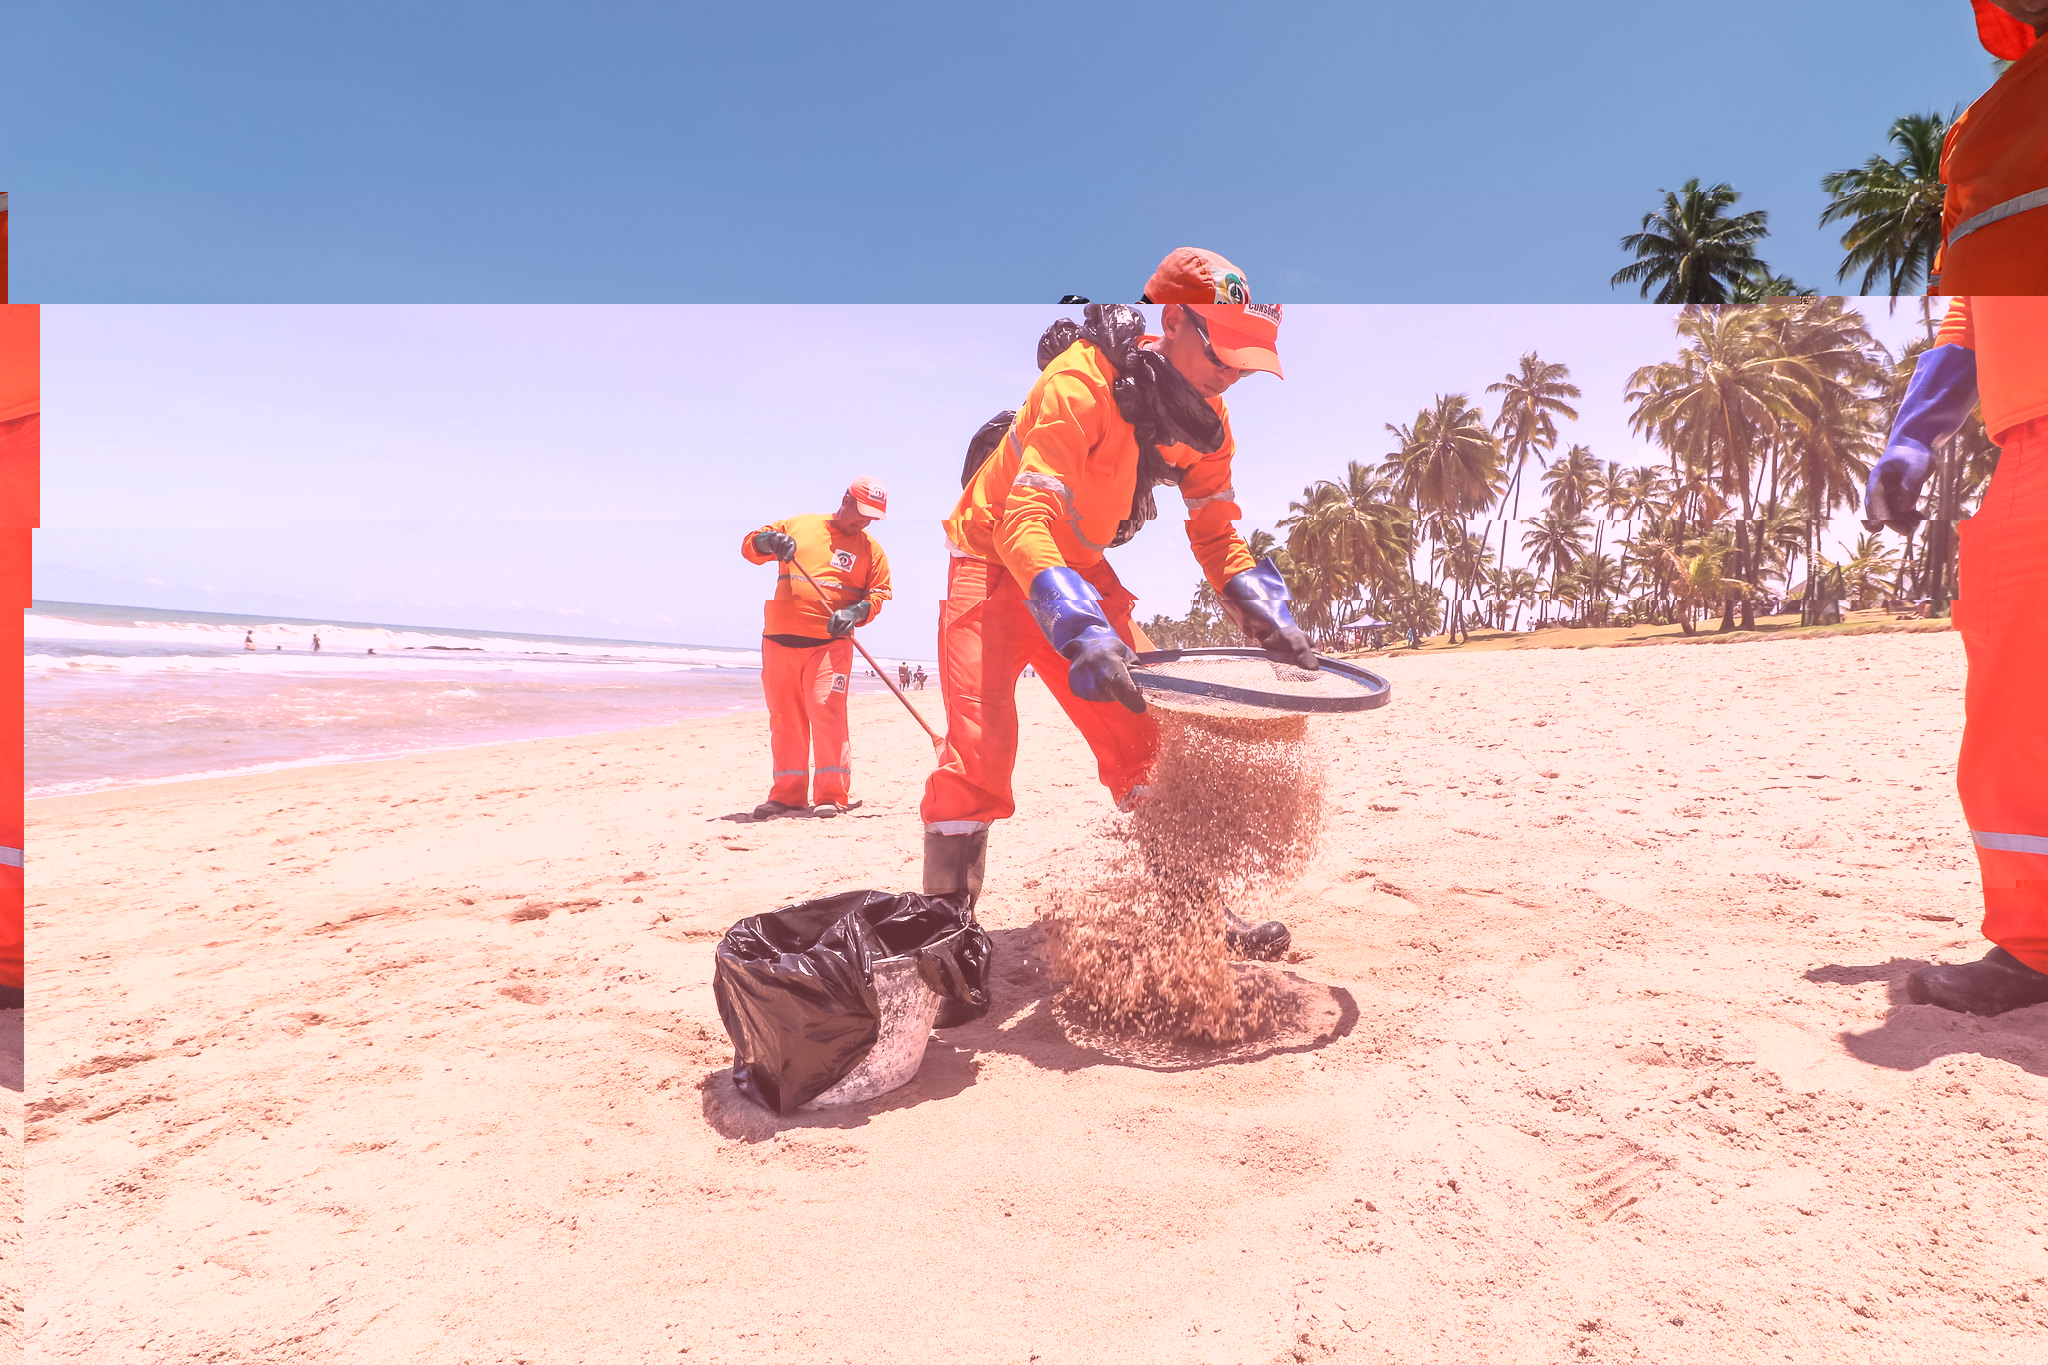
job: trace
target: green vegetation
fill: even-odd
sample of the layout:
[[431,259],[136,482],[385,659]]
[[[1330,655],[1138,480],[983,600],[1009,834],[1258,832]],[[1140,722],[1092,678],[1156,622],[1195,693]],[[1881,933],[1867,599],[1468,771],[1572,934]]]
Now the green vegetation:
[[1843,281],[1862,268],[1859,293],[1869,294],[1881,277],[1890,296],[1919,292],[1929,278],[1941,237],[1944,190],[1938,175],[1940,153],[1948,124],[1938,113],[1908,115],[1893,122],[1887,140],[1900,151],[1896,160],[1873,154],[1861,167],[1824,175],[1820,185],[1832,198],[1819,220],[1823,226],[1840,221],[1848,225],[1840,240],[1846,255],[1836,276]]
[[[1886,139],[1897,155],[1874,154],[1858,167],[1827,173],[1819,183],[1831,200],[1820,216],[1820,225],[1841,224],[1843,257],[1836,279],[1846,281],[1860,272],[1859,293],[1885,292],[1892,297],[1918,293],[1929,283],[1940,242],[1945,189],[1938,176],[1943,141],[1954,117],[1931,113],[1906,115],[1892,122]],[[1640,296],[1662,303],[1702,304],[1759,303],[1775,298],[1812,296],[1814,292],[1775,272],[1757,254],[1769,231],[1766,212],[1729,213],[1741,195],[1725,181],[1703,189],[1696,177],[1674,192],[1662,189],[1663,207],[1643,216],[1639,230],[1621,238],[1621,248],[1633,258],[1610,278],[1610,286],[1637,285]]]
[[1704,190],[1696,178],[1687,181],[1676,194],[1665,190],[1663,209],[1644,215],[1639,231],[1621,238],[1621,247],[1636,258],[1613,275],[1611,285],[1638,284],[1641,297],[1650,298],[1654,286],[1656,303],[1721,304],[1745,300],[1740,295],[1778,282],[1755,253],[1756,244],[1767,235],[1767,214],[1761,210],[1726,216],[1740,195],[1725,181]]
[[[1948,596],[1955,542],[1938,517],[1967,515],[1986,484],[1997,454],[1973,419],[1931,489],[1932,532],[1895,549],[1866,534],[1838,564],[1821,553],[1829,518],[1857,506],[1922,342],[1895,358],[1872,338],[1861,314],[1834,298],[1784,297],[1757,304],[1685,307],[1676,320],[1676,355],[1633,371],[1621,396],[1633,427],[1661,458],[1628,466],[1564,438],[1582,396],[1565,365],[1528,353],[1489,393],[1500,397],[1492,420],[1466,394],[1438,394],[1407,423],[1387,423],[1388,446],[1377,459],[1350,459],[1338,476],[1308,484],[1272,533],[1257,531],[1248,539],[1254,557],[1274,556],[1292,588],[1296,617],[1325,650],[1361,643],[1355,620],[1387,621],[1389,644],[1444,632],[1446,645],[1497,641],[1533,610],[1535,625],[1691,635],[1718,615],[1720,632],[1754,629],[1780,606],[1799,612],[1797,625],[1815,628],[1853,610]],[[1183,619],[1155,616],[1143,629],[1162,647],[1243,643],[1204,582]],[[1521,477],[1532,460],[1540,471],[1540,504],[1521,516]],[[1511,537],[1524,563],[1505,563]]]

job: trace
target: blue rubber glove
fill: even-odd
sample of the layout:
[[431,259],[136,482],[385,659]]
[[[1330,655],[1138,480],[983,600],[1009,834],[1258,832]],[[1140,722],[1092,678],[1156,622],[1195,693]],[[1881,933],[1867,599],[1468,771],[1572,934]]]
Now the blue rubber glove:
[[867,600],[862,600],[831,613],[828,623],[828,634],[835,639],[850,635],[855,628],[866,621],[872,613],[872,603]]
[[1959,432],[1978,400],[1977,369],[1974,350],[1946,343],[1921,353],[1897,414],[1883,455],[1871,469],[1867,485],[1864,526],[1871,531],[1884,526],[1905,533],[1924,518],[1916,505],[1934,459],[1934,448]]
[[1026,604],[1051,645],[1069,662],[1068,685],[1075,695],[1092,702],[1117,702],[1136,714],[1145,712],[1146,703],[1128,670],[1136,654],[1118,637],[1099,606],[1100,594],[1075,570],[1062,566],[1041,571],[1031,582]]
[[1270,555],[1254,568],[1235,575],[1223,585],[1222,609],[1253,643],[1264,650],[1270,659],[1306,670],[1319,668],[1305,633],[1296,624],[1287,605],[1288,589]]
[[778,560],[786,562],[794,558],[796,551],[796,540],[786,532],[767,530],[757,533],[753,538],[753,547],[757,552],[772,555]]

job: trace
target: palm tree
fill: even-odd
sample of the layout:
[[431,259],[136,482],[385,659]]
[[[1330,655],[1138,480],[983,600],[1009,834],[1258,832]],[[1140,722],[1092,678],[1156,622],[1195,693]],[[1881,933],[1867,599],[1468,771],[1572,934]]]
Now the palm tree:
[[[1744,514],[1735,543],[1745,579],[1754,573],[1748,524],[1754,515],[1753,478],[1757,451],[1788,411],[1788,393],[1804,372],[1804,363],[1785,354],[1770,329],[1771,310],[1751,307],[1685,308],[1676,326],[1686,343],[1677,360],[1639,368],[1630,377],[1627,398],[1637,405],[1630,419],[1634,430],[1651,433],[1674,456],[1674,466],[1697,456],[1700,477],[1724,496],[1739,493]],[[1722,630],[1733,629],[1737,599],[1731,597],[1724,611]],[[1749,596],[1740,596],[1744,629],[1754,625]]]
[[1876,153],[1860,167],[1824,175],[1820,187],[1833,198],[1818,220],[1823,226],[1840,221],[1848,224],[1840,240],[1845,254],[1837,279],[1845,280],[1860,267],[1864,273],[1857,292],[1869,295],[1881,276],[1891,297],[1918,292],[1928,277],[1942,237],[1944,190],[1939,173],[1940,156],[1948,124],[1939,113],[1902,116],[1892,124],[1887,140],[1901,153],[1895,161]]
[[[1810,566],[1815,561],[1821,525],[1835,506],[1854,503],[1861,497],[1871,462],[1877,457],[1882,438],[1880,405],[1872,395],[1881,388],[1884,376],[1879,351],[1861,315],[1834,298],[1793,303],[1782,309],[1773,328],[1780,350],[1800,363],[1785,394],[1790,420],[1781,426],[1782,448],[1789,457],[1787,485],[1800,496],[1804,506],[1805,556]],[[1817,622],[1817,605],[1810,597],[1802,612],[1802,624]]]
[[1502,451],[1479,410],[1464,394],[1438,395],[1432,407],[1420,412],[1412,426],[1386,425],[1399,443],[1380,468],[1396,497],[1414,511],[1436,541],[1442,545],[1447,526],[1488,509],[1500,495],[1502,484]]
[[1607,598],[1622,591],[1624,581],[1620,567],[1612,556],[1590,551],[1580,557],[1572,566],[1572,578],[1578,600],[1589,624],[1605,625]]
[[1540,452],[1553,450],[1558,438],[1556,419],[1560,416],[1575,422],[1580,414],[1566,400],[1581,397],[1581,390],[1569,382],[1569,368],[1560,363],[1545,362],[1534,351],[1522,354],[1515,369],[1485,391],[1503,395],[1493,429],[1511,465],[1508,489],[1511,511],[1504,523],[1497,567],[1502,569],[1511,525],[1519,518],[1519,483],[1525,463],[1535,453],[1541,465],[1547,463]]
[[1589,449],[1582,445],[1572,445],[1564,459],[1549,467],[1543,476],[1542,483],[1553,509],[1571,515],[1583,514],[1593,505],[1602,474],[1602,467]]
[[[1541,585],[1535,574],[1526,569],[1517,568],[1499,573],[1497,593],[1503,604],[1512,604],[1515,609],[1515,630],[1519,631],[1521,608],[1535,604]],[[1503,628],[1505,628],[1505,613],[1503,613]]]
[[1442,579],[1452,585],[1447,625],[1452,643],[1459,643],[1461,629],[1465,639],[1469,640],[1469,627],[1465,625],[1463,602],[1482,580],[1487,570],[1485,559],[1487,546],[1483,539],[1473,536],[1463,526],[1455,526],[1448,529],[1432,556],[1433,562]]
[[1442,620],[1440,594],[1431,586],[1411,579],[1376,602],[1375,610],[1399,630],[1413,632],[1419,638],[1434,634]]
[[1277,525],[1287,533],[1286,549],[1312,598],[1327,603],[1350,600],[1362,592],[1376,591],[1404,580],[1414,545],[1408,513],[1392,501],[1390,485],[1356,460],[1349,466],[1347,486],[1323,480],[1308,486]]
[[1581,515],[1567,513],[1554,508],[1540,515],[1534,528],[1523,536],[1522,547],[1531,553],[1533,563],[1539,568],[1549,568],[1552,578],[1552,598],[1557,597],[1558,576],[1573,564],[1586,549],[1587,519]]
[[1682,633],[1689,635],[1694,632],[1693,621],[1695,610],[1726,601],[1730,593],[1741,593],[1745,586],[1741,580],[1729,577],[1722,571],[1725,560],[1735,547],[1716,531],[1678,555],[1669,591],[1680,619]]
[[1816,297],[1816,291],[1799,285],[1792,277],[1775,274],[1760,260],[1731,288],[1729,302],[1736,304],[1756,304],[1782,298]]
[[1881,581],[1894,568],[1895,554],[1885,547],[1877,534],[1867,533],[1860,537],[1848,560],[1840,566],[1845,590],[1855,603],[1862,607],[1881,596]]
[[1739,199],[1739,193],[1724,181],[1704,191],[1693,177],[1675,194],[1665,190],[1663,210],[1643,215],[1641,230],[1621,238],[1621,248],[1637,258],[1614,274],[1610,285],[1639,284],[1641,297],[1648,298],[1653,285],[1657,288],[1656,303],[1714,304],[1730,302],[1732,289],[1757,266],[1754,244],[1767,235],[1767,212],[1759,210],[1724,218],[1723,213]]
[[1809,555],[1812,535],[1812,522],[1804,512],[1790,507],[1772,509],[1763,520],[1760,538],[1761,547],[1772,574],[1789,590],[1794,578],[1793,567],[1802,555]]

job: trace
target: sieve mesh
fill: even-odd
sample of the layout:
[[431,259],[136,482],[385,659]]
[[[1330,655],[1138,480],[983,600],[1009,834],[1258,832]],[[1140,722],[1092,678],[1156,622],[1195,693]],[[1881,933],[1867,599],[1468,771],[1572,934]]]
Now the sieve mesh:
[[1256,649],[1211,649],[1141,653],[1131,678],[1154,700],[1174,708],[1240,710],[1246,708],[1291,711],[1348,711],[1369,709],[1386,703],[1391,693],[1385,679],[1348,663],[1319,657],[1320,668],[1310,671],[1274,662]]

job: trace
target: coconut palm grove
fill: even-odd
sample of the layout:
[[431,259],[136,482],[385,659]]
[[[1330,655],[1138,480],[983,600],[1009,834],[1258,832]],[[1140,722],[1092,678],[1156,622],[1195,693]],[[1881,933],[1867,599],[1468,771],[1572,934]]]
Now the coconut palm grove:
[[[1568,359],[1528,354],[1482,394],[1442,393],[1405,421],[1386,421],[1384,447],[1306,486],[1274,529],[1249,536],[1253,555],[1272,554],[1292,588],[1295,616],[1324,648],[1411,644],[1440,634],[1455,646],[1482,632],[1641,624],[1674,625],[1683,633],[1756,629],[1759,617],[1797,612],[1799,625],[1829,624],[1840,610],[1882,606],[1941,615],[1954,584],[1955,521],[1975,508],[1998,456],[1975,417],[1949,450],[1931,500],[1938,510],[1897,549],[1869,534],[1836,534],[1860,530],[1861,495],[1925,338],[1894,355],[1872,337],[1861,312],[1842,298],[1784,297],[1759,302],[1685,306],[1675,317],[1674,355],[1641,364],[1618,395],[1585,395],[1572,380]],[[1571,439],[1582,404],[1618,401],[1655,460],[1626,465]],[[1212,588],[1201,583],[1185,617],[1154,616],[1143,629],[1162,648],[1236,642]]]

